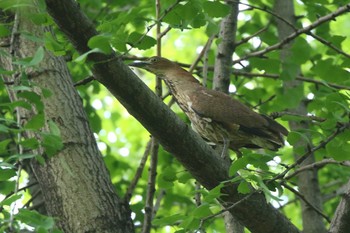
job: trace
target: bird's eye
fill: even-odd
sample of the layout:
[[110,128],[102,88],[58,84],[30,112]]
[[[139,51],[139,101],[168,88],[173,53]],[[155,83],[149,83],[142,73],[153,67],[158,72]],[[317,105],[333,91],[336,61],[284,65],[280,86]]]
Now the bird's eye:
[[149,60],[153,63],[154,63],[158,61],[159,60],[155,57],[154,57]]

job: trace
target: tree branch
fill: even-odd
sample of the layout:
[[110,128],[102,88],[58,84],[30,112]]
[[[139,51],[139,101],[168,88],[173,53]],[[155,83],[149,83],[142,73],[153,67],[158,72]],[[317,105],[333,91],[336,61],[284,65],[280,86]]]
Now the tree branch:
[[323,148],[339,134],[349,127],[349,124],[345,124],[340,127],[334,132],[325,140],[319,143],[320,144],[316,146],[311,149],[298,158],[296,162],[293,164],[289,166],[287,166],[286,170],[281,173],[270,180],[269,179],[268,183],[275,181],[279,179],[285,178],[286,174],[292,169],[299,165],[311,155],[316,151],[322,148]]
[[350,181],[349,181],[346,188],[346,192],[344,193],[339,205],[338,206],[336,210],[335,215],[332,220],[329,232],[332,233],[346,233],[349,231],[350,227],[350,220],[349,222],[350,216]]
[[287,184],[284,181],[282,184],[285,188],[289,190],[297,196],[303,201],[312,209],[317,213],[323,217],[323,218],[327,220],[328,223],[332,222],[331,221],[328,216],[327,216],[324,214],[304,197],[304,196],[292,187]]
[[159,145],[158,141],[154,138],[152,138],[152,142],[151,149],[152,147],[151,155],[149,171],[148,183],[147,188],[145,211],[142,233],[148,233],[151,231],[153,215],[154,203],[153,203],[155,191],[156,181],[157,172],[158,156],[158,151]]
[[[331,83],[319,80],[316,80],[302,76],[298,75],[295,79],[301,81],[312,83],[319,85],[332,87],[338,89],[350,90],[350,86],[347,86]],[[234,69],[233,74],[241,76],[250,77],[261,77],[275,79],[279,79],[280,75],[276,74],[262,73],[253,73],[236,70],[235,71]]]
[[339,165],[346,166],[350,167],[350,162],[349,160],[343,161],[337,161],[333,159],[326,159],[310,164],[306,165],[298,169],[293,173],[285,177],[286,180],[290,179],[300,173],[311,169],[319,169],[329,164],[335,164]]
[[[123,64],[122,60],[113,55],[99,54],[95,53],[88,56],[88,60],[93,63],[92,71],[97,80],[107,87],[110,91],[124,106],[153,136],[157,138],[166,150],[173,154],[180,163],[191,173],[193,177],[209,190],[217,186],[224,181],[231,180],[228,175],[229,165],[206,144],[202,139],[173,113],[125,64]],[[235,207],[234,211],[229,211],[235,216],[253,233],[295,233],[299,231],[289,220],[271,205],[267,203],[263,194],[256,194],[251,196],[245,201]],[[72,43],[79,53],[84,53],[89,51],[87,43],[91,37],[97,35],[97,33],[91,22],[80,10],[76,2],[72,0],[57,1],[55,0],[46,0],[47,10],[59,27]],[[224,187],[222,191],[221,203],[226,207],[230,206],[230,203],[235,203],[247,196],[240,194],[237,190],[238,184],[231,184]],[[265,222],[262,226],[261,222]]]
[[152,141],[152,139],[150,139],[147,144],[146,147],[146,148],[142,157],[139,165],[137,169],[134,177],[127,189],[126,193],[124,197],[125,202],[127,203],[129,202],[133,192],[135,189],[138,182],[142,175],[143,170],[145,166],[146,162],[150,152]]
[[322,24],[331,20],[333,20],[337,17],[341,15],[349,12],[350,8],[350,4],[346,4],[346,5],[339,8],[335,11],[331,13],[320,18],[308,26],[305,27],[298,30],[286,37],[278,43],[277,43],[262,50],[248,54],[245,56],[239,59],[233,61],[233,63],[238,63],[249,58],[254,57],[261,57],[267,53],[276,50],[283,48],[286,44],[288,44],[297,37],[302,34],[307,34],[312,30]]

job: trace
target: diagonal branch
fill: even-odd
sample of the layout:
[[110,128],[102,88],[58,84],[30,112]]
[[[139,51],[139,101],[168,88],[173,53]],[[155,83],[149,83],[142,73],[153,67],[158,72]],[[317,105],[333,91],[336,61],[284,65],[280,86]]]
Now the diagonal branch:
[[286,174],[291,170],[302,163],[305,160],[316,151],[324,147],[338,135],[344,131],[345,129],[349,127],[349,124],[345,124],[340,127],[334,132],[326,139],[324,140],[316,146],[311,149],[298,158],[296,162],[293,164],[289,166],[287,166],[286,170],[281,173],[270,180],[269,179],[268,183],[275,181],[279,179],[285,178]]
[[323,218],[327,220],[328,223],[332,222],[331,221],[328,216],[327,216],[323,213],[310,202],[300,193],[292,187],[287,184],[284,182],[282,182],[282,184],[285,188],[289,190],[297,196],[303,201],[312,209],[317,213],[323,217]]
[[[192,175],[198,181],[207,189],[212,189],[221,183],[231,179],[228,174],[229,165],[216,153],[187,125],[182,121],[123,63],[121,59],[113,55],[93,53],[88,55],[88,60],[93,64],[91,68],[94,76],[101,83],[121,102],[128,111],[132,115],[161,143],[166,150],[173,154],[176,158]],[[271,205],[267,203],[263,194],[256,194],[251,196],[230,211],[235,216],[253,233],[296,233],[300,231],[283,215]],[[89,19],[81,12],[77,3],[72,0],[45,0],[49,13],[62,31],[72,43],[79,53],[85,53],[89,51],[87,44],[91,37],[97,35],[95,28]],[[237,190],[238,184],[225,185],[219,202],[226,207],[230,207],[230,203],[235,203],[246,197]]]
[[[332,87],[338,89],[350,90],[350,86],[341,85],[333,83],[331,83],[319,80],[315,80],[307,77],[301,76],[300,75],[296,77],[296,80],[312,83],[320,85]],[[235,75],[243,76],[251,78],[255,77],[259,77],[275,79],[279,79],[280,75],[276,74],[264,73],[253,73],[236,70],[234,70],[233,73]]]
[[293,173],[285,177],[286,180],[290,179],[300,173],[311,169],[319,169],[329,164],[333,164],[345,166],[350,166],[350,162],[349,160],[343,161],[337,161],[333,159],[326,159],[310,164],[306,165],[298,169]]
[[126,193],[124,197],[125,203],[127,203],[129,202],[132,195],[140,178],[141,178],[146,162],[150,152],[152,139],[150,139],[147,144],[146,147],[146,148],[142,157],[139,165],[137,169],[134,177],[127,189]]
[[316,21],[311,24],[310,25],[303,28],[299,29],[293,33],[286,37],[278,43],[277,43],[262,50],[248,54],[245,56],[239,59],[233,61],[233,63],[238,63],[249,58],[254,57],[261,57],[267,53],[272,51],[281,49],[282,48],[293,40],[297,37],[302,34],[307,34],[312,30],[322,24],[329,21],[333,20],[337,17],[341,15],[349,12],[350,8],[350,4],[345,5],[339,8],[335,11],[325,16],[321,17]]

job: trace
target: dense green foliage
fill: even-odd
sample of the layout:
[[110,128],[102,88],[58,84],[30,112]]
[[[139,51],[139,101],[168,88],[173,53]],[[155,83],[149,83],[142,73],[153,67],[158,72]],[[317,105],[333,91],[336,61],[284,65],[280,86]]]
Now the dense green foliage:
[[[249,184],[258,189],[296,225],[301,228],[301,207],[294,194],[283,187],[279,181],[268,183],[263,181],[272,178],[285,169],[284,165],[294,164],[293,150],[298,155],[302,155],[325,140],[327,145],[315,151],[316,162],[330,157],[338,161],[347,160],[350,153],[350,131],[346,130],[331,140],[327,138],[349,121],[350,82],[349,73],[350,33],[349,29],[350,15],[345,14],[318,26],[312,32],[347,55],[342,54],[306,33],[298,36],[294,39],[288,60],[282,64],[279,50],[274,50],[260,56],[254,56],[235,63],[230,88],[234,97],[262,113],[282,112],[296,107],[303,101],[307,101],[307,112],[316,118],[284,114],[278,121],[288,128],[288,122],[309,122],[309,128],[291,131],[287,139],[287,146],[277,152],[243,150],[244,157],[233,162],[230,171],[233,175],[237,171],[242,175],[235,182],[240,182],[239,190],[242,194],[251,192]],[[0,231],[5,230],[11,223],[15,230],[31,225],[38,232],[46,232],[54,226],[54,219],[45,217],[27,208],[30,203],[30,195],[28,191],[18,189],[26,186],[27,176],[24,170],[18,170],[18,164],[33,157],[40,160],[40,155],[30,153],[31,149],[43,147],[47,155],[54,156],[62,147],[56,125],[52,122],[50,132],[42,132],[38,130],[44,125],[44,116],[39,109],[44,108],[41,97],[34,93],[32,85],[26,74],[20,71],[27,67],[34,67],[42,61],[44,48],[59,56],[65,56],[74,82],[78,82],[90,76],[90,65],[85,62],[87,54],[79,55],[56,26],[43,8],[38,14],[28,16],[34,24],[53,26],[56,36],[46,33],[44,38],[33,37],[29,32],[24,32],[30,39],[42,42],[33,57],[14,62],[19,70],[5,70],[0,67],[0,75],[10,75],[16,72],[24,76],[21,85],[10,87],[20,89],[22,101],[10,102],[6,89],[7,82],[0,81]],[[150,135],[101,84],[94,81],[77,86],[92,128],[118,194],[125,195],[150,139]],[[206,218],[220,211],[221,207],[215,199],[220,195],[219,188],[209,191],[196,188],[195,181],[172,155],[160,148],[158,161],[155,200],[157,209],[153,223],[155,232],[185,232],[203,227],[209,232],[224,232],[224,223],[221,217]],[[110,53],[114,51],[123,55],[126,61],[155,55],[157,21],[154,1],[104,1],[80,0],[80,7],[96,25],[99,35],[89,41],[90,53]],[[213,1],[195,0],[187,1],[163,0],[161,4],[161,29],[171,28],[161,39],[162,56],[189,65],[193,62],[205,45],[208,39],[219,32],[221,19],[229,13],[224,1]],[[256,51],[261,51],[279,42],[275,22],[275,15],[268,12],[273,10],[273,0],[248,1],[257,8],[241,5],[238,20],[237,43],[264,28],[262,32],[246,42],[238,44],[232,60],[236,61]],[[319,0],[306,1],[295,1],[295,13],[298,17],[297,28],[305,27],[347,3],[347,1]],[[349,180],[350,170],[338,164],[324,166],[319,172],[320,187],[324,195],[333,193]],[[148,161],[130,201],[135,226],[141,226],[143,222],[148,176]],[[31,109],[33,105],[38,113],[23,126],[19,125],[14,111],[16,107]],[[208,52],[208,74],[207,86],[211,87],[216,50],[221,38],[216,37]],[[324,201],[324,214],[331,218],[339,201],[338,195]],[[9,1],[0,2],[0,7],[10,12],[26,6],[25,1]],[[42,134],[42,141],[17,136],[28,130]],[[303,84],[287,90],[282,87],[284,82],[296,79],[298,76]],[[155,85],[154,77],[147,73],[138,73],[152,90]],[[3,23],[0,27],[0,37],[4,38],[10,35],[11,24]],[[199,63],[194,73],[200,80],[203,76],[203,63]],[[184,121],[189,122],[179,108],[175,104],[172,108]],[[299,140],[306,140],[310,148],[298,147]],[[201,205],[197,205],[194,198],[197,192],[201,194]],[[296,189],[296,177],[286,181]],[[43,90],[47,97],[51,95],[50,90]],[[0,56],[9,56],[0,49]],[[171,101],[169,96],[165,102]]]

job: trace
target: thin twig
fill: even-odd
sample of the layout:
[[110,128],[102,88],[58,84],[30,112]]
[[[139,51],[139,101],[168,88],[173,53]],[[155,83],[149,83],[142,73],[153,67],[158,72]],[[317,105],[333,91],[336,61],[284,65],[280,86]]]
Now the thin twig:
[[304,197],[304,196],[292,187],[287,184],[284,182],[280,183],[286,188],[296,195],[297,196],[303,201],[312,209],[317,213],[323,217],[329,224],[331,221],[328,216],[327,216],[324,214]]
[[[301,81],[308,82],[325,86],[329,86],[338,89],[350,90],[350,86],[338,85],[339,84],[330,83],[318,80],[316,80],[302,76],[297,76],[296,79]],[[256,77],[268,78],[275,79],[279,79],[280,77],[281,76],[277,74],[261,73],[253,73],[236,70],[234,70],[233,73],[234,75],[247,77],[251,78]]]
[[[16,178],[14,194],[15,196],[18,193],[19,189],[19,185],[21,174],[22,169],[22,165],[23,164],[19,163],[17,174],[17,178]],[[14,220],[15,212],[17,201],[11,203],[10,220],[9,219],[10,223],[10,229],[13,229]]]
[[157,38],[161,38],[165,36],[172,28],[171,26],[168,26],[166,29],[158,34]]
[[153,217],[153,219],[156,215],[160,207],[161,202],[163,198],[166,194],[166,193],[165,189],[162,189],[160,190],[155,203],[153,209],[153,214],[152,212]]
[[286,115],[293,116],[301,117],[307,119],[314,121],[321,122],[323,122],[327,120],[327,119],[320,117],[319,117],[312,115],[305,115],[299,114],[292,112],[288,112],[285,111],[281,112],[275,112],[270,114],[270,117],[274,119],[279,118]]
[[332,43],[319,36],[315,34],[310,31],[310,32],[306,33],[311,36],[318,41],[332,49],[339,53],[348,58],[350,58],[350,54],[347,53],[333,45]]
[[259,103],[252,107],[252,109],[256,109],[262,105],[274,99],[276,96],[275,94],[271,95],[270,97],[263,101],[262,101],[260,98]]
[[254,194],[258,192],[258,190],[256,190],[252,192],[243,198],[238,201],[234,203],[230,206],[212,215],[206,217],[201,220],[201,224],[202,226],[204,222],[215,217],[220,215],[227,211],[229,211],[236,207],[238,205],[247,200]]
[[285,45],[289,43],[297,37],[302,34],[306,34],[315,28],[324,23],[334,19],[339,16],[343,14],[348,12],[350,9],[350,4],[346,4],[346,5],[339,8],[335,11],[329,14],[319,18],[316,21],[309,25],[303,28],[299,29],[282,40],[280,42],[266,48],[262,50],[248,54],[245,56],[239,59],[233,61],[233,63],[238,63],[252,57],[261,57],[267,53],[276,50],[283,48]]
[[[34,182],[28,185],[18,189],[17,192],[17,193],[25,190],[37,184],[38,184],[38,182]],[[2,200],[5,200],[15,194],[15,192],[13,191],[11,192],[5,196],[6,197]]]
[[145,165],[149,155],[151,147],[152,139],[150,139],[147,144],[143,155],[141,159],[140,163],[137,169],[134,177],[127,189],[126,193],[124,197],[125,203],[127,203],[129,202],[132,195],[140,178],[141,178]]
[[[274,12],[270,10],[265,7],[264,8],[256,6],[250,5],[252,4],[243,3],[238,1],[234,1],[234,2],[238,2],[239,4],[248,6],[252,9],[257,9],[268,13],[269,14],[273,15],[276,19],[277,18],[285,23],[295,31],[299,30],[290,22],[283,17]],[[316,35],[310,31],[307,33],[309,35],[318,41],[332,49],[348,58],[350,58],[350,54],[345,53],[345,52],[338,48],[333,45],[332,44],[331,42],[327,41],[321,37],[317,35]]]
[[203,86],[207,86],[208,72],[208,53],[215,37],[216,37],[216,35],[212,35],[208,40],[205,47],[203,55],[203,71],[202,69],[203,75],[202,84]]
[[297,175],[302,172],[313,169],[319,169],[329,164],[335,164],[339,165],[346,166],[350,167],[350,160],[342,161],[337,161],[333,159],[326,159],[310,164],[306,165],[298,169],[293,173],[283,178],[287,180]]
[[247,37],[242,38],[241,40],[235,43],[235,47],[236,47],[247,42],[251,39],[257,36],[263,32],[267,30],[270,25],[270,22],[268,25],[262,28],[256,32],[251,35]]
[[277,18],[285,23],[290,27],[296,31],[297,31],[297,28],[293,27],[295,26],[283,17],[279,15],[271,10],[270,10],[266,7],[260,7],[246,3],[240,2],[241,1],[236,1],[232,0],[231,2],[233,2],[250,7],[251,9],[255,9],[266,12],[267,13]]
[[201,190],[201,185],[197,182],[195,182],[195,195],[194,200],[195,198],[195,203],[197,207],[201,205],[201,193],[198,191]]
[[[175,3],[165,10],[163,15],[161,17],[157,18],[156,22],[148,26],[145,33],[133,44],[138,44],[144,39],[154,26],[158,25],[166,15],[178,5],[182,0],[177,0]],[[133,49],[133,46],[130,48],[121,55],[121,57],[123,57],[130,52],[131,49]],[[157,39],[160,38],[161,33],[160,32],[157,36]],[[167,29],[168,31],[171,29]],[[166,31],[165,34],[167,33]]]
[[339,134],[349,127],[349,124],[345,124],[347,125],[342,125],[342,126],[336,129],[336,131],[331,134],[327,139],[320,142],[319,145],[314,147],[299,157],[295,163],[289,166],[281,173],[268,181],[266,182],[269,183],[270,183],[279,179],[280,179],[284,178],[287,173],[292,169],[299,165],[306,159],[316,151],[322,148],[323,148]]
[[144,220],[143,224],[142,233],[148,233],[151,231],[153,216],[153,211],[154,203],[153,205],[155,190],[156,178],[157,174],[158,152],[159,144],[156,138],[152,137],[151,154],[148,182],[147,189],[145,204],[145,209]]
[[188,72],[192,73],[195,68],[196,70],[196,68],[198,64],[201,60],[204,55],[208,49],[210,49],[211,44],[213,39],[212,38],[211,36],[210,39],[209,37],[206,43],[198,55],[195,60],[190,66],[188,70]]
[[78,81],[79,82],[74,83],[74,85],[75,87],[83,85],[87,85],[86,84],[91,82],[96,79],[93,77],[95,76],[90,76],[88,77],[83,79]]

